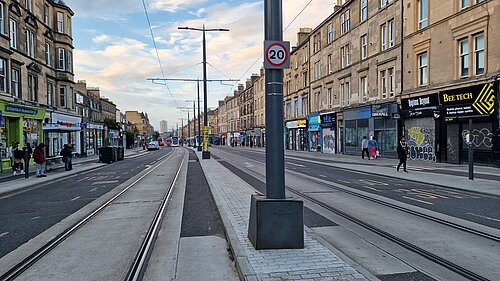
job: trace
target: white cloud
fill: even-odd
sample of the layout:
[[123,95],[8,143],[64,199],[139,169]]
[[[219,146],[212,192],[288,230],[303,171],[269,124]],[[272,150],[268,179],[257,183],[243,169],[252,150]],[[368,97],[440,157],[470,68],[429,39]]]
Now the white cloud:
[[194,6],[206,2],[206,0],[156,0],[152,1],[149,1],[151,7],[156,10],[159,10],[173,13],[183,8],[186,8],[190,6]]
[[103,34],[96,36],[92,38],[92,42],[96,43],[100,43],[107,42],[111,40],[111,37],[107,35]]
[[[241,78],[243,83],[253,73],[258,73],[262,63],[262,58],[246,73],[249,68],[262,54],[263,37],[263,0],[232,5],[230,0],[212,5],[195,11],[198,18],[175,22],[169,19],[162,23],[155,23],[154,31],[161,61],[168,78],[187,78],[202,79],[202,71],[201,32],[178,30],[177,26],[202,27],[203,23],[208,28],[229,28],[231,32],[207,32],[207,61],[217,69],[208,66],[208,79]],[[120,110],[132,110],[147,111],[154,126],[158,128],[159,121],[165,118],[171,125],[187,115],[175,109],[176,105],[171,96],[170,91],[181,106],[190,106],[183,101],[194,98],[196,93],[196,83],[168,82],[170,93],[165,86],[152,84],[147,78],[162,77],[156,54],[147,30],[143,41],[126,38],[118,38],[113,34],[95,36],[92,40],[103,44],[95,50],[75,49],[75,79],[85,79],[89,85],[101,87],[103,94],[114,100]],[[324,1],[313,1],[297,20],[284,32],[284,40],[291,41],[292,45],[296,45],[296,33],[299,27],[315,27],[333,11],[333,7],[324,4]],[[71,7],[76,6],[75,10],[85,8],[92,11],[98,1],[102,10],[98,12],[99,16],[115,12],[120,16],[128,12],[143,12],[142,2],[134,0],[86,1],[66,0]],[[204,0],[159,0],[145,2],[156,9],[170,12],[182,9],[187,10]],[[232,87],[222,86],[218,83],[209,83],[208,107],[217,106],[217,101],[232,93]],[[286,26],[309,1],[305,0],[293,0],[284,5],[284,26]],[[86,11],[87,16],[92,16],[91,11]]]

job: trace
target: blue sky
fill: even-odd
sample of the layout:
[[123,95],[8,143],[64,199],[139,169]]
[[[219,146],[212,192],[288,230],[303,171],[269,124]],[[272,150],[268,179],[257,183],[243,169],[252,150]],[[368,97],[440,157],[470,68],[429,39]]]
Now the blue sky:
[[[196,83],[167,82],[168,87],[151,83],[147,78],[161,78],[162,76],[145,13],[142,0],[65,0],[75,13],[73,21],[75,80],[86,80],[89,87],[100,87],[102,95],[113,100],[121,111],[134,110],[147,112],[154,127],[158,129],[160,120],[167,120],[170,128],[187,116],[187,112],[182,112],[175,107],[192,107],[185,100],[194,98],[196,94]],[[204,0],[145,0],[165,77],[170,78],[185,78],[202,79],[201,32],[177,30],[178,26],[200,27],[205,24],[207,28],[229,28],[230,32],[207,33],[207,75],[209,79],[240,79],[242,84],[253,73],[258,73],[262,63],[262,58],[250,68],[262,53],[263,29],[263,1],[248,1],[238,0],[226,1]],[[304,11],[284,33],[285,40],[291,41],[292,46],[296,44],[296,33],[300,27],[315,27],[334,10],[330,1],[284,0],[284,23],[285,27],[307,5]],[[215,108],[218,101],[231,94],[235,88],[236,82],[229,86],[209,82],[207,103],[210,108]]]

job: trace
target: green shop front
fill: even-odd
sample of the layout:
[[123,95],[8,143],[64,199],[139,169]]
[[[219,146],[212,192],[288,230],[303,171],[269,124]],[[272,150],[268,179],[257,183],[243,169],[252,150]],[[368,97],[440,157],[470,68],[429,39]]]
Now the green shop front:
[[11,160],[8,154],[8,148],[15,142],[19,142],[21,147],[28,142],[34,147],[43,141],[42,125],[45,115],[45,109],[23,105],[22,104],[0,101],[0,153],[1,171],[7,170],[11,169]]

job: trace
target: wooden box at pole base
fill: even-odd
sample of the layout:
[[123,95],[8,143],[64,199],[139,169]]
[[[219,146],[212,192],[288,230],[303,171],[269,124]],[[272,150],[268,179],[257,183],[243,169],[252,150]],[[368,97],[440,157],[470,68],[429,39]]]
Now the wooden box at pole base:
[[304,246],[303,207],[303,202],[295,199],[268,199],[264,196],[260,195],[252,195],[251,200],[251,205],[248,234],[249,239],[256,250],[267,249],[302,249]]

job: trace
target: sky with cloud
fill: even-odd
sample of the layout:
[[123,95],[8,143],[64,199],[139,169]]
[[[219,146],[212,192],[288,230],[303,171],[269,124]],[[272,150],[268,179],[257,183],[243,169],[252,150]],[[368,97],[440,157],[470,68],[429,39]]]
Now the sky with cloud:
[[[202,79],[202,32],[178,30],[179,26],[215,28],[228,28],[229,32],[206,32],[207,52],[207,79],[240,79],[239,83],[243,83],[253,73],[258,73],[262,65],[264,1],[252,1],[234,0],[226,1],[204,0],[144,0],[154,35],[153,41],[142,1],[134,0],[65,0],[66,4],[74,11],[73,25],[75,80],[86,80],[89,87],[100,87],[102,95],[113,100],[121,111],[132,110],[147,112],[154,127],[158,130],[160,120],[167,120],[171,129],[182,118],[186,119],[188,112],[183,112],[175,107],[192,107],[192,103],[185,102],[196,97],[196,82],[176,82],[170,81],[162,85],[153,83],[147,78],[162,78],[162,69],[165,78]],[[284,33],[284,40],[290,41],[293,47],[296,43],[296,33],[300,27],[315,27],[333,11],[333,1],[315,0],[283,0],[283,20],[285,28],[295,18],[293,22]],[[219,100],[232,93],[236,86],[235,82],[221,84],[217,82],[208,83],[208,108],[215,108]],[[298,18],[295,17],[306,7]]]

